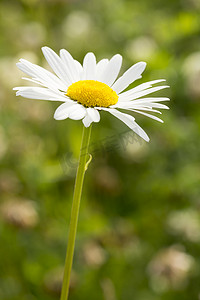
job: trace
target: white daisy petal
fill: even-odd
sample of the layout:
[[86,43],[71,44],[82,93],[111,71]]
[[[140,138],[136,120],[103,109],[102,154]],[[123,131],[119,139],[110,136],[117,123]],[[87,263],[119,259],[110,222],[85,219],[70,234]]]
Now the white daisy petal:
[[139,110],[131,109],[131,111],[136,112],[140,114],[144,115],[148,117],[158,121],[162,123],[163,123],[163,120],[162,120],[156,116],[149,114]]
[[123,122],[132,130],[146,141],[148,142],[149,141],[149,137],[148,136],[142,128],[135,122],[135,118],[133,116],[117,111],[119,110],[114,109],[110,109],[102,108],[102,109],[107,111],[119,119]]
[[86,108],[81,105],[77,104],[75,108],[74,106],[72,110],[71,108],[69,111],[69,118],[75,120],[79,120],[85,117],[86,113]]
[[87,108],[86,111],[86,115],[84,119],[82,121],[85,127],[89,127],[90,126],[92,122],[99,122],[100,120],[100,115],[97,109],[93,108]]
[[126,101],[126,96],[130,96],[130,94],[133,94],[137,92],[145,90],[151,87],[152,87],[153,84],[159,83],[167,80],[161,79],[160,80],[156,80],[147,82],[139,85],[134,88],[131,88],[133,89],[127,91],[120,94],[119,95],[119,101],[124,101],[122,100]]
[[71,74],[69,70],[67,70],[67,68],[59,56],[51,49],[47,47],[42,47],[42,50],[45,57],[48,63],[59,78],[67,85],[72,84],[73,82]]
[[163,113],[159,111],[151,108],[149,107],[136,107],[135,110],[145,111],[154,112],[160,114],[161,114]]
[[158,113],[161,114],[163,113],[159,111],[151,108],[152,107],[139,106],[135,106],[137,107],[127,108],[126,107],[127,111],[129,109],[133,110],[132,109],[138,110],[147,111]]
[[40,80],[39,82],[39,80],[23,77],[21,78],[27,81],[31,81],[30,82],[36,83],[36,84],[49,89],[50,90],[51,90],[57,93],[60,93],[61,90],[55,87],[55,85],[53,85],[48,82]]
[[100,120],[100,115],[97,109],[93,108],[87,108],[87,113],[93,121],[94,122],[99,122]]
[[169,107],[163,104],[151,101],[141,101],[140,103],[139,99],[137,103],[136,100],[135,101],[131,101],[121,104],[123,103],[119,103],[118,108],[125,108],[125,109],[129,107],[132,108],[136,108],[141,106],[145,107],[149,107],[152,108],[152,107],[156,108],[165,109],[169,109]]
[[126,92],[120,95],[119,96],[119,101],[124,100],[122,101],[127,101],[136,99],[152,93],[166,88],[169,88],[169,86],[157,86],[159,87],[154,87],[144,90],[137,92],[133,91],[133,89]]
[[91,125],[92,121],[92,120],[89,115],[86,115],[82,120],[84,126],[87,128]]
[[143,105],[146,106],[154,108],[165,109],[167,109],[168,111],[169,107],[163,104],[157,103],[147,103]]
[[57,120],[63,120],[67,118],[70,118],[76,120],[82,119],[85,115],[86,113],[86,109],[81,105],[77,103],[72,103],[74,104],[68,103],[63,103],[57,108],[54,114],[54,118]]
[[160,108],[169,109],[167,106],[156,102],[168,101],[170,99],[162,97],[158,98],[154,97],[156,98],[145,98],[136,100],[128,101],[123,101],[119,102],[115,105],[112,106],[112,108],[118,108],[125,109],[134,108],[138,109],[138,108],[147,106],[148,107],[155,107]]
[[49,85],[57,89],[62,90],[66,90],[66,84],[65,84],[56,76],[52,73],[37,65],[33,64],[30,62],[24,59],[20,59],[20,62],[16,64],[19,69],[25,73],[30,76],[34,79],[38,80],[41,84],[45,86],[49,86]]
[[96,66],[96,58],[94,54],[90,52],[91,53],[87,53],[84,58],[83,63],[83,72],[82,79],[85,80],[95,80]]
[[[153,102],[157,102],[170,101],[170,99],[166,97],[145,97],[147,98],[142,98],[132,101],[135,103],[150,102],[148,103]],[[130,104],[130,101],[126,101],[129,102]]]
[[45,100],[56,101],[62,101],[74,102],[71,100],[63,94],[61,92],[59,93],[54,92],[48,89],[39,87],[16,87],[12,90],[17,90],[16,95],[31,99]]
[[101,60],[97,63],[96,70],[96,80],[100,81],[102,77],[102,75],[106,68],[109,62],[109,60],[107,59],[103,59]]
[[83,70],[83,68],[81,64],[76,60],[74,60],[74,63],[76,67],[77,73],[76,77],[77,75],[77,80],[81,79],[82,74]]
[[73,59],[73,58],[70,53],[66,50],[65,49],[61,49],[60,52],[60,56],[61,60],[64,65],[69,78],[70,78],[71,83],[73,83],[81,79],[81,77],[82,67],[80,63]]
[[69,114],[69,108],[74,106],[74,104],[64,103],[60,105],[56,110],[54,114],[54,118],[57,120],[62,120],[68,118]]
[[137,63],[127,70],[113,85],[112,88],[116,93],[119,93],[125,89],[133,82],[138,79],[142,77],[141,75],[145,69],[146,65],[146,63],[144,62],[141,62]]
[[118,75],[121,68],[122,62],[122,56],[118,54],[114,56],[113,56],[109,62],[108,63],[104,71],[101,75],[99,79],[101,82],[105,83],[110,86],[111,86],[116,79]]
[[141,110],[155,112],[161,114],[163,114],[160,111],[152,109],[152,105],[148,106],[147,104],[146,106],[142,104],[137,103],[139,104],[134,105],[134,101],[130,102],[131,101],[127,102],[119,103],[120,104],[112,107],[110,108],[116,108],[128,110],[136,109],[137,110]]

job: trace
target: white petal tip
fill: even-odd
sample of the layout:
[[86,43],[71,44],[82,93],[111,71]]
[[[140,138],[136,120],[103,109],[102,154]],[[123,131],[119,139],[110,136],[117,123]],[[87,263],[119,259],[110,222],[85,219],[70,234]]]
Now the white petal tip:
[[147,142],[151,141],[149,140],[151,139],[147,136],[143,136],[140,138],[142,138]]
[[66,53],[68,51],[65,49],[60,49],[59,53],[61,56],[62,53]]
[[147,65],[147,63],[142,61],[137,63],[139,64],[138,65],[142,66],[143,67],[143,71],[144,71]]
[[41,49],[43,53],[43,54],[47,51],[52,49],[46,46],[42,47]]
[[116,57],[122,58],[122,55],[118,54],[117,54],[113,56]]
[[58,112],[57,114],[57,111],[56,111],[53,116],[54,119],[56,120],[60,120],[61,116]]
[[87,55],[94,55],[94,53],[92,52],[88,52]]
[[165,101],[170,101],[170,98],[166,97],[162,97],[162,100]]
[[85,124],[83,123],[86,128],[87,128],[91,125],[89,124]]
[[150,139],[146,133],[145,135],[141,136],[141,135],[139,136],[147,142],[151,141],[150,140]]
[[66,117],[67,118],[62,118],[64,117],[54,115],[54,119],[57,120],[63,120],[68,118]]

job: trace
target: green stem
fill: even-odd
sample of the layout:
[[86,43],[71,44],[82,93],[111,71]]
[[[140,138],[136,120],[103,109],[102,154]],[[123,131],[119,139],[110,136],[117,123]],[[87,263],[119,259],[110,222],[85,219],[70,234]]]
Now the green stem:
[[75,241],[76,236],[78,219],[80,203],[81,196],[84,177],[87,167],[87,162],[89,142],[90,138],[91,130],[91,125],[88,129],[83,126],[83,131],[81,148],[80,150],[79,163],[77,171],[75,184],[74,191],[73,201],[72,205],[70,225],[69,228],[69,232],[67,252],[66,256],[64,272],[62,288],[61,296],[60,300],[67,300],[68,298],[69,291],[70,277],[71,272],[74,253]]

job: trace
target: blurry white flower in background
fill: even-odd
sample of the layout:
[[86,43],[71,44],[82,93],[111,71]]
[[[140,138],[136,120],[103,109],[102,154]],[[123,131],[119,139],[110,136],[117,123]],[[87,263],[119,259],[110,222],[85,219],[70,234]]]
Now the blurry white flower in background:
[[133,162],[140,162],[145,158],[148,153],[148,148],[145,142],[144,142],[135,135],[129,133],[131,132],[127,132],[122,136],[120,138],[120,146],[121,144],[120,151],[121,156],[130,163]]
[[190,54],[185,60],[183,64],[182,71],[186,79],[186,86],[187,84],[186,93],[188,89],[189,96],[191,96],[195,98],[200,98],[200,52],[197,52]]
[[37,22],[29,22],[31,23],[23,24],[23,25],[19,31],[18,41],[19,45],[21,45],[25,44],[26,46],[26,48],[37,49],[35,48],[39,48],[43,45],[42,44],[46,37],[46,32],[45,27],[41,24]]
[[14,199],[16,200],[10,200],[3,203],[2,204],[0,208],[0,211],[3,218],[6,222],[13,225],[17,227],[23,228],[23,229],[35,227],[39,221],[39,216],[36,207],[36,203],[30,200],[18,199]]
[[[0,68],[1,72],[0,73],[0,84],[1,84],[3,88],[11,90],[10,89],[14,86],[12,85],[17,85],[22,83],[22,79],[20,77],[20,72],[16,67],[16,60],[20,59],[19,58],[19,57],[23,57],[27,59],[27,60],[31,60],[33,63],[37,63],[38,61],[37,56],[33,53],[35,52],[27,51],[25,52],[21,52],[15,57],[11,57],[9,56],[0,58]],[[3,99],[3,101],[7,101],[7,99]],[[9,77],[9,81],[8,79]]]
[[174,235],[179,235],[185,239],[186,239],[192,242],[199,242],[200,240],[200,214],[197,210],[187,209],[189,210],[184,210],[172,212],[169,216],[167,220],[167,225],[170,232]]
[[106,253],[99,243],[94,240],[90,240],[85,242],[82,248],[81,254],[84,261],[87,265],[94,268],[98,268],[102,266],[105,263],[106,259]]
[[66,37],[73,38],[82,38],[88,34],[93,27],[94,25],[91,18],[89,14],[83,11],[74,11],[69,14],[63,23],[62,27],[64,36]]
[[[50,269],[45,275],[43,280],[45,289],[46,289],[48,293],[55,296],[56,295],[60,296],[61,289],[62,285],[64,268],[62,266],[58,266],[53,269]],[[78,283],[78,275],[73,269],[72,271],[70,281],[70,288],[71,290],[75,289]]]
[[151,286],[155,292],[161,293],[171,289],[178,290],[184,288],[187,283],[189,278],[192,273],[195,264],[194,259],[192,256],[184,252],[183,247],[179,245],[174,245],[159,251],[153,258],[150,262],[147,269],[150,279]]
[[142,37],[135,38],[132,40],[130,40],[126,46],[125,51],[126,54],[132,61],[139,60],[143,59],[148,60],[154,56],[157,49],[157,45],[155,41],[150,37],[146,36],[140,36]]

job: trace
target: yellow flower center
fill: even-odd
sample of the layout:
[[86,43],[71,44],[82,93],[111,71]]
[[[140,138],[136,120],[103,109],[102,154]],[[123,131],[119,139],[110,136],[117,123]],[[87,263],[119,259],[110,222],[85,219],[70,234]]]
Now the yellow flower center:
[[118,101],[118,97],[117,93],[104,83],[98,81],[92,80],[81,80],[79,81],[74,83],[69,86],[66,95],[72,99],[73,100],[75,100],[83,105],[87,107],[93,107],[97,106],[102,107],[108,107],[117,103]]

